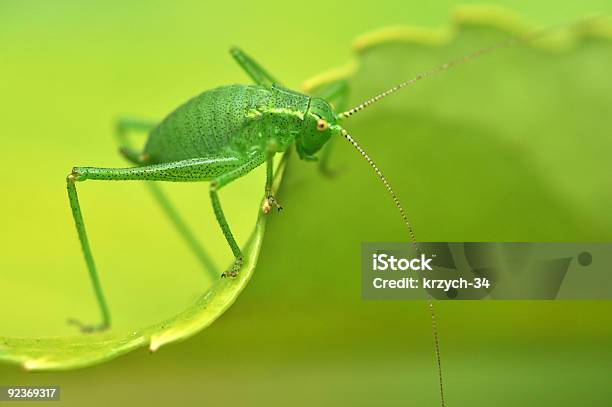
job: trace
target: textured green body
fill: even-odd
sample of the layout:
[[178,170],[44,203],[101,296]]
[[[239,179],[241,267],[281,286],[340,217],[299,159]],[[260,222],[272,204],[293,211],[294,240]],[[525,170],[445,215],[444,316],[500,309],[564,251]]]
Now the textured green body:
[[[233,266],[221,276],[236,277],[243,264],[244,256],[226,220],[218,194],[220,189],[266,162],[267,170],[262,211],[268,213],[271,207],[281,208],[272,193],[274,157],[276,153],[285,152],[293,143],[300,158],[307,160],[316,160],[314,156],[340,127],[336,125],[336,117],[330,105],[323,98],[313,98],[277,85],[277,81],[253,60],[238,49],[231,49],[232,55],[254,81],[255,85],[234,85],[219,87],[202,93],[180,106],[157,125],[141,120],[123,120],[118,123],[117,136],[121,145],[120,152],[134,166],[126,168],[74,167],[66,179],[69,201],[85,261],[100,309],[102,322],[96,325],[83,324],[76,320],[69,321],[85,332],[108,329],[111,321],[110,312],[103,294],[86,231],[75,184],[86,180],[127,181],[131,180],[185,182],[210,181],[209,191],[214,214],[235,258]],[[207,270],[217,276],[215,266],[161,190],[153,184],[148,184],[162,208]],[[128,131],[147,131],[149,135],[143,151],[132,148],[127,137]]]
[[257,85],[229,85],[206,91],[188,101],[166,117],[160,124],[151,131],[143,153],[148,157],[147,161],[152,164],[174,162],[187,159],[208,157],[213,158],[233,157],[245,159],[257,153],[264,153],[269,142],[273,140],[279,151],[284,151],[299,132],[303,131],[304,116],[309,108],[311,97],[276,86],[268,87]]

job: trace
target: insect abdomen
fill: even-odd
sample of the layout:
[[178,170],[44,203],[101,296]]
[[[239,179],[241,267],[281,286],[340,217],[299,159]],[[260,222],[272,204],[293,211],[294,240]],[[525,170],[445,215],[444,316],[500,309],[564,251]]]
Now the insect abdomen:
[[231,137],[241,129],[245,122],[247,113],[258,106],[267,104],[270,97],[270,92],[268,88],[252,85],[230,85],[209,90],[193,98],[179,107],[162,121],[151,133],[144,150],[151,163],[169,162],[201,157],[215,156],[226,151],[230,143]]

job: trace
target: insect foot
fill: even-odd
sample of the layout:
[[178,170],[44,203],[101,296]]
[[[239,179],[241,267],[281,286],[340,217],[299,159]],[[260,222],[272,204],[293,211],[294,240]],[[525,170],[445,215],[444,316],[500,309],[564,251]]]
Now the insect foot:
[[235,279],[238,275],[239,272],[242,267],[243,263],[243,258],[241,257],[235,260],[231,268],[227,271],[223,273],[222,273],[221,277],[224,278],[230,278]]
[[284,208],[281,206],[273,195],[268,195],[266,199],[264,201],[262,205],[262,210],[264,214],[268,214],[274,206],[277,207],[277,210],[280,211]]
[[104,323],[97,325],[90,325],[84,324],[78,320],[70,318],[66,321],[69,325],[73,325],[78,327],[82,333],[90,333],[104,331],[108,329],[109,325],[105,323]]

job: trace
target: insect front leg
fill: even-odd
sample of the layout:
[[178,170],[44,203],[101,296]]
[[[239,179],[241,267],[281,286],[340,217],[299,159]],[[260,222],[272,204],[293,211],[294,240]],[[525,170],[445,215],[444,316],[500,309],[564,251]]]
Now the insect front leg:
[[256,84],[269,87],[274,83],[281,84],[249,56],[240,49],[235,47],[230,50],[231,54],[239,65],[240,65],[253,80]]
[[266,159],[266,154],[257,154],[241,165],[212,179],[210,185],[210,196],[215,216],[230,247],[235,258],[234,263],[230,269],[222,274],[222,277],[228,277],[235,278],[242,267],[243,259],[243,255],[241,250],[234,238],[228,223],[223,212],[218,195],[218,191],[224,186],[246,174],[263,163]]

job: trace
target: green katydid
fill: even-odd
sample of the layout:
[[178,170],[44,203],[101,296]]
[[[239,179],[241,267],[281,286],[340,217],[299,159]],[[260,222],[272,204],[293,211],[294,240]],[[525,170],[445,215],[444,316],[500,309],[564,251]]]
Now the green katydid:
[[[319,97],[312,97],[283,87],[258,64],[241,50],[234,48],[230,53],[254,81],[255,85],[237,85],[223,86],[201,93],[178,108],[157,125],[139,120],[123,120],[119,122],[117,130],[122,155],[135,166],[131,168],[74,167],[67,177],[68,196],[83,252],[102,316],[101,324],[86,325],[74,320],[69,320],[86,332],[104,330],[110,326],[110,315],[101,287],[86,232],[76,190],[76,183],[87,180],[106,180],[119,181],[136,180],[186,182],[209,181],[211,199],[216,219],[234,256],[233,265],[221,276],[234,278],[240,270],[243,259],[242,252],[224,215],[218,193],[221,188],[265,163],[267,168],[263,212],[268,213],[272,207],[282,208],[271,192],[274,155],[287,151],[293,144],[301,160],[317,162],[316,154],[334,138],[342,137],[349,141],[374,170],[392,197],[413,242],[416,241],[410,223],[398,198],[384,175],[358,143],[339,123],[379,100],[417,81],[472,57],[483,53],[486,49],[439,67],[400,84],[347,111],[336,113],[331,103],[342,106],[347,97],[348,87],[340,80],[327,87]],[[184,225],[160,190],[152,186],[154,195],[208,270],[213,269],[208,258]],[[138,152],[128,146],[126,133],[131,130],[148,130],[149,137],[143,150]],[[320,163],[327,166],[326,153]]]
[[[110,315],[97,274],[77,196],[76,183],[87,180],[137,180],[187,182],[210,181],[210,194],[215,216],[234,256],[233,265],[221,276],[233,278],[239,273],[243,260],[242,252],[225,218],[218,194],[219,189],[265,163],[267,167],[263,212],[268,213],[272,207],[282,208],[271,192],[273,176],[273,161],[275,154],[284,152],[293,144],[301,160],[316,161],[315,155],[330,139],[341,136],[347,139],[373,167],[391,194],[412,236],[411,227],[397,197],[380,171],[365,152],[339,123],[372,101],[336,115],[329,100],[344,100],[348,88],[340,83],[329,87],[324,97],[312,97],[283,87],[255,61],[238,49],[232,49],[231,54],[254,81],[255,85],[233,85],[216,88],[202,93],[181,106],[157,125],[135,120],[121,121],[118,127],[118,136],[122,145],[120,151],[135,167],[119,168],[74,167],[67,177],[68,195],[79,238],[102,316],[101,324],[87,325],[75,320],[69,320],[84,332],[104,330],[110,326]],[[207,257],[184,226],[161,191],[153,187],[155,196],[203,262],[207,262]],[[137,151],[127,146],[126,131],[149,129],[149,137],[143,151]]]

